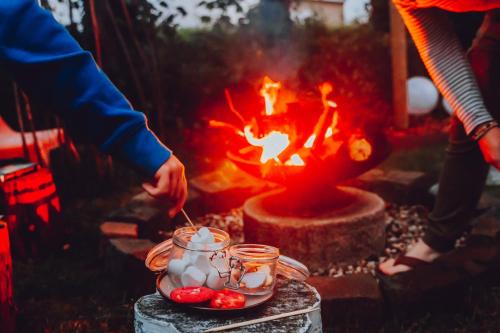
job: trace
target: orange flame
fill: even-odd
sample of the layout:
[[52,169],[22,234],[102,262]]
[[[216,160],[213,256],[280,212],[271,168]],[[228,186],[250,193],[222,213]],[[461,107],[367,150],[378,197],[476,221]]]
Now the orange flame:
[[260,91],[260,95],[264,98],[265,102],[265,115],[269,116],[275,113],[274,106],[277,100],[279,90],[280,90],[281,86],[281,82],[276,82],[271,79],[267,76],[264,76],[262,87]]
[[[320,154],[319,158],[323,158],[337,153],[342,145],[346,144],[351,159],[358,162],[367,160],[372,153],[373,147],[359,131],[348,138],[344,135],[334,136],[338,133],[339,113],[333,109],[337,107],[336,103],[327,98],[333,90],[331,83],[325,82],[318,86],[320,92],[323,109],[315,125],[312,133],[307,139],[300,150],[292,151],[290,145],[297,146],[296,138],[302,138],[301,132],[295,134],[293,124],[279,124],[273,128],[266,127],[276,123],[278,118],[272,118],[270,122],[264,121],[264,127],[260,126],[259,118],[254,118],[246,125],[242,131],[235,126],[224,122],[210,121],[210,126],[215,127],[232,129],[236,134],[244,136],[250,145],[261,148],[260,163],[265,164],[271,160],[281,165],[302,167],[307,164],[304,156],[308,156],[313,152],[304,149],[315,150],[314,154]],[[272,116],[282,111],[276,108],[279,92],[282,87],[281,82],[276,82],[267,76],[265,76],[259,93],[264,99],[265,104],[264,117]],[[226,97],[231,110],[236,113],[228,92],[226,90]],[[241,122],[246,122],[241,115],[237,114]],[[321,135],[321,142],[316,142]],[[263,127],[266,131],[262,131]]]

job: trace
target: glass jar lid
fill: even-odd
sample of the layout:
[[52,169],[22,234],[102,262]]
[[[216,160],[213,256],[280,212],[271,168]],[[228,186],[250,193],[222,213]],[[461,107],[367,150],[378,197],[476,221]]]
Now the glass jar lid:
[[280,254],[278,261],[277,268],[277,274],[282,276],[286,278],[295,280],[302,281],[306,280],[310,275],[310,273],[308,269],[305,265],[298,261],[289,257]]
[[167,268],[169,260],[170,254],[170,250],[174,246],[171,238],[162,242],[155,246],[149,251],[145,260],[145,264],[148,269],[154,272],[158,273],[163,271]]

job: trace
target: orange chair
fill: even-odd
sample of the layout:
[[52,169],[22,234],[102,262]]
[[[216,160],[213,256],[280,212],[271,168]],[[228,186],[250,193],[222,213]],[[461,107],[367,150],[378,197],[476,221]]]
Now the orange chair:
[[[25,157],[23,148],[22,135],[21,133],[13,130],[4,120],[0,115],[0,160],[12,159]],[[41,156],[47,166],[48,164],[50,151],[60,146],[64,140],[63,129],[59,128],[52,129],[37,131],[35,132],[40,150]],[[25,132],[25,139],[28,152],[28,159],[33,162],[38,162],[33,134],[30,132]]]

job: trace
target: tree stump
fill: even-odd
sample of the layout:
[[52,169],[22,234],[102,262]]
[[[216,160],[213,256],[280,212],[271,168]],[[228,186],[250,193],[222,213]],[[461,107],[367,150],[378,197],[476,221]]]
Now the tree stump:
[[367,258],[372,255],[377,255],[383,250],[385,242],[385,203],[379,196],[373,193],[349,187],[340,187],[312,194],[297,193],[286,190],[277,190],[253,197],[247,200],[243,206],[245,242],[266,244],[278,247],[281,253],[301,261],[311,269],[325,268],[331,263],[350,263]]
[[147,295],[139,299],[134,305],[135,321],[135,333],[178,333],[203,332],[208,329],[249,320],[313,307],[318,309],[305,314],[288,317],[262,323],[245,326],[227,331],[227,332],[254,333],[260,333],[264,332],[271,333],[318,333],[322,332],[320,305],[321,299],[315,288],[303,282],[278,279],[276,290],[276,294],[267,302],[257,307],[242,311],[221,313],[201,311],[187,308],[165,300],[158,294]]
[[11,258],[9,237],[7,224],[3,222],[0,222],[0,332],[11,333],[15,332],[15,318],[13,298],[12,275],[12,262]]

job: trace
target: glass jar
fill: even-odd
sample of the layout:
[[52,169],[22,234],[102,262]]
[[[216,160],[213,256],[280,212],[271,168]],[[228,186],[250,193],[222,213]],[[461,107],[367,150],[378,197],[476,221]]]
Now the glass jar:
[[231,284],[237,287],[238,291],[245,294],[256,295],[262,295],[272,293],[276,282],[277,263],[279,256],[279,249],[271,246],[258,244],[240,244],[229,247],[230,260],[237,261],[240,266],[236,266],[231,272]]
[[157,245],[150,250],[145,261],[146,266],[153,272],[166,273],[170,279],[173,288],[190,285],[206,286],[216,290],[226,288],[230,288],[249,295],[264,295],[273,292],[276,282],[276,276],[280,275],[288,279],[305,280],[309,277],[309,272],[306,266],[291,258],[281,255],[278,248],[260,244],[242,244],[230,246],[230,237],[224,230],[207,227],[213,237],[213,243],[203,243],[193,242],[193,237],[204,227],[184,227],[176,230],[171,238]]
[[[146,264],[151,270],[158,271],[166,270],[174,287],[191,286],[206,286],[213,289],[223,289],[228,277],[219,274],[219,266],[221,271],[226,271],[226,254],[230,241],[229,235],[224,231],[219,229],[207,227],[184,227],[176,230],[173,235],[172,239],[158,245],[149,252],[146,260]],[[200,242],[194,241],[194,238],[200,239],[198,232],[202,229],[210,232],[205,235],[210,238],[209,242]]]

